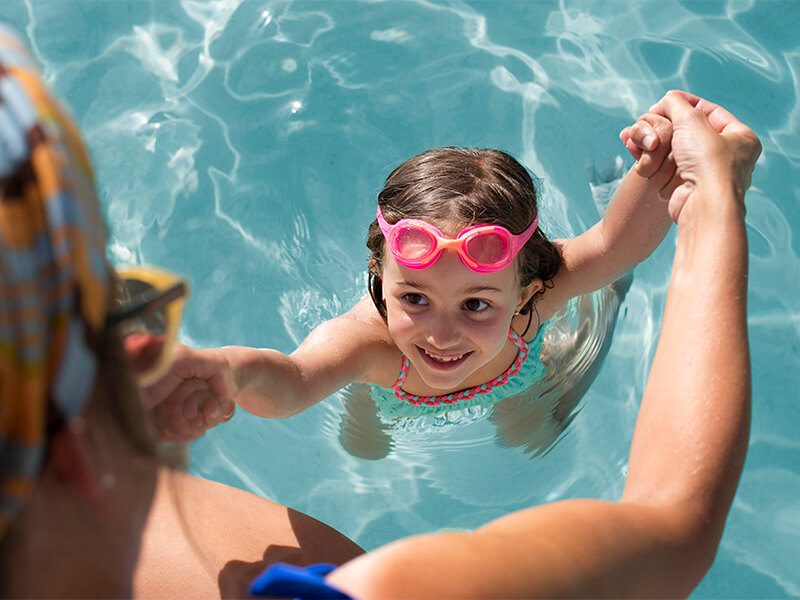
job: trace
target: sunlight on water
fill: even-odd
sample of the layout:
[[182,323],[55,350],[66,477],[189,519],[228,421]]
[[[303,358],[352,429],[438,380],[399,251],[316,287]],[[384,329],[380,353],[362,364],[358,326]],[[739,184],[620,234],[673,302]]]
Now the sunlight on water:
[[[800,267],[797,225],[800,221],[800,105],[798,97],[800,7],[792,1],[647,2],[568,0],[557,2],[312,1],[50,2],[4,2],[0,15],[25,33],[48,81],[71,106],[89,142],[113,236],[109,253],[117,263],[152,262],[187,275],[194,284],[182,336],[193,345],[244,344],[290,351],[319,323],[346,310],[363,294],[367,251],[363,243],[382,181],[395,165],[426,148],[443,145],[501,147],[518,157],[542,181],[541,226],[551,236],[575,235],[599,219],[628,160],[617,132],[671,88],[685,88],[719,102],[755,128],[765,146],[747,202],[751,276],[749,317],[753,367],[754,412],[750,455],[716,565],[695,594],[699,597],[800,595],[800,582],[794,564],[800,545],[800,444],[796,438],[800,409],[794,399],[800,384]],[[347,391],[290,420],[266,423],[243,413],[193,446],[193,470],[305,510],[371,547],[410,533],[478,525],[510,510],[567,497],[617,498],[623,487],[631,434],[658,335],[674,245],[672,233],[649,261],[616,288],[576,301],[549,332],[545,348],[552,371],[539,400],[506,410],[476,410],[453,422],[391,424],[372,413],[364,422],[347,421]],[[361,442],[360,459],[345,448],[354,440]],[[585,375],[588,389],[575,388],[576,373]]]

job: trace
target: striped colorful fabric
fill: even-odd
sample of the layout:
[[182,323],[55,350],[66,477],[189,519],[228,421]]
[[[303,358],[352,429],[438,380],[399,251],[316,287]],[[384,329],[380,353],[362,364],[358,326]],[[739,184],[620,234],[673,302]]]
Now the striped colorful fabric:
[[94,187],[94,180],[85,147],[74,125],[48,92],[28,51],[11,30],[0,24],[0,536],[7,530],[8,524],[33,487],[43,465],[49,434],[81,412],[91,391],[97,366],[96,348],[106,317],[110,275],[104,252],[107,234]]

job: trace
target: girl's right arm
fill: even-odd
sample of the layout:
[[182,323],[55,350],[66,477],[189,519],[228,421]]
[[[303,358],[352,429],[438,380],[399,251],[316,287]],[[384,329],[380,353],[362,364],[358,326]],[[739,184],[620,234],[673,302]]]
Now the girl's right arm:
[[146,406],[152,410],[154,421],[163,440],[190,441],[199,437],[207,430],[232,416],[236,404],[255,415],[268,418],[282,418],[296,414],[324,399],[351,382],[381,380],[384,365],[396,363],[397,353],[386,327],[366,296],[348,312],[315,328],[290,356],[275,350],[235,346],[198,350],[182,346],[178,348],[171,369],[160,381],[143,391]]
[[392,355],[392,347],[384,323],[370,314],[371,304],[368,298],[364,298],[352,309],[343,315],[323,323],[313,330],[291,355],[285,355],[275,350],[240,347],[221,348],[230,369],[236,389],[235,402],[250,413],[267,418],[282,418],[296,414],[323,400],[338,390],[355,381],[373,381],[376,360]]

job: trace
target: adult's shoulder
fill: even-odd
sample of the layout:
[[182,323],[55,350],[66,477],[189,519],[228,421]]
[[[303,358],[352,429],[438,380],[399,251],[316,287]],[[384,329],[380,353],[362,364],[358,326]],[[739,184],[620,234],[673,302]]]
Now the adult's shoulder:
[[250,581],[272,562],[281,561],[302,565],[317,562],[343,563],[364,552],[361,548],[341,533],[309,516],[269,500],[230,486],[164,469],[159,477],[156,492],[144,534],[134,582],[134,596],[139,597],[245,597]]

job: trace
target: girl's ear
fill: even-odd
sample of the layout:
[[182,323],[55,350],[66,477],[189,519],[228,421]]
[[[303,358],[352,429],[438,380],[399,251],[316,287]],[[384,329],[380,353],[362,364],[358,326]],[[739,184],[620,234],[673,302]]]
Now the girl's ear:
[[518,313],[524,308],[533,297],[544,289],[544,282],[539,278],[534,278],[529,284],[521,288],[519,298],[515,308],[515,312]]
[[106,473],[102,473],[98,466],[89,442],[89,426],[83,418],[76,418],[60,429],[49,441],[49,466],[53,471],[56,480],[65,487],[75,492],[92,504],[99,504],[104,494],[109,487],[107,479],[112,476]]

